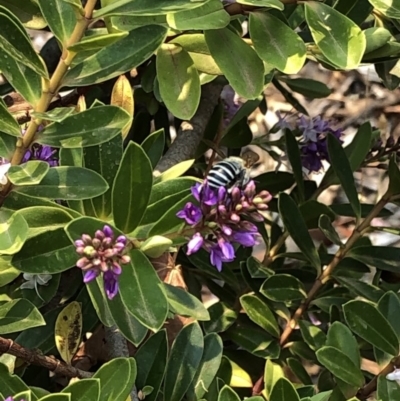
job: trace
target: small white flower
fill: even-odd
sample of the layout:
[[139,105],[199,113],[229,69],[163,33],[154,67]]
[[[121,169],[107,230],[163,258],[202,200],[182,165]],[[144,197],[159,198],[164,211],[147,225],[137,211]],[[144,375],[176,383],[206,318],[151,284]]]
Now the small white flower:
[[0,185],[6,185],[7,183],[7,179],[6,175],[8,171],[11,166],[11,163],[7,163],[3,164],[0,163]]
[[20,289],[35,289],[36,293],[41,300],[44,301],[42,297],[40,295],[38,289],[38,285],[47,285],[50,280],[52,279],[52,275],[48,274],[35,274],[25,273],[24,272],[23,277],[27,281],[20,286]]
[[386,379],[392,381],[396,381],[399,385],[400,383],[400,369],[395,369],[393,372],[389,373],[386,377]]

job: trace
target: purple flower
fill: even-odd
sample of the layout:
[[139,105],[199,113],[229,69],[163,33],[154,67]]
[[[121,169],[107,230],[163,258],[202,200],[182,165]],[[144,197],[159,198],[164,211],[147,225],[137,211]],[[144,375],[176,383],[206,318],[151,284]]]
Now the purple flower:
[[253,247],[256,243],[256,238],[258,233],[256,232],[237,231],[233,233],[232,237],[233,241],[234,241],[243,246],[248,247]]
[[201,233],[197,232],[197,234],[196,232],[188,243],[187,247],[188,249],[187,251],[187,255],[189,255],[198,251],[202,246],[204,242],[204,238],[202,237]]
[[192,225],[194,225],[198,223],[202,218],[202,213],[201,209],[197,206],[190,202],[188,202],[183,209],[176,214],[176,216],[180,218],[185,220],[187,224]]
[[[231,244],[229,244],[232,248],[232,250],[227,251],[228,255],[224,254],[224,250],[221,248],[219,244],[215,244],[210,250],[210,261],[212,265],[216,267],[218,271],[222,271],[222,263],[225,262],[231,262],[233,261],[235,256],[233,248]],[[225,251],[227,250],[226,248]]]
[[112,300],[119,291],[118,278],[122,272],[121,264],[126,264],[130,262],[130,257],[124,254],[127,246],[127,239],[124,235],[119,236],[114,241],[114,233],[111,227],[105,225],[102,230],[97,230],[93,239],[87,234],[83,234],[80,239],[74,242],[77,253],[82,257],[76,262],[76,266],[80,268],[84,271],[84,283],[86,284],[97,278],[99,275],[103,274],[104,289],[108,298]]
[[59,166],[58,165],[57,149],[53,149],[51,146],[36,144],[36,143],[32,145],[31,149],[27,150],[22,160],[22,163],[32,160],[38,160],[47,162],[51,167]]
[[[14,398],[12,396],[10,396],[8,397],[3,401],[14,401]],[[19,400],[22,401],[26,401],[23,399]]]

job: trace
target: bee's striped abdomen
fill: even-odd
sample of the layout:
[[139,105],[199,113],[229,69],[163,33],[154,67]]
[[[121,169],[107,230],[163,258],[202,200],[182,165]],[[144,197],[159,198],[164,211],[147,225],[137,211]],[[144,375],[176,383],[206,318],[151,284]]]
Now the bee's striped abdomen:
[[212,167],[208,174],[206,178],[209,187],[216,189],[220,187],[229,187],[233,185],[237,182],[242,180],[244,175],[245,171],[242,166],[238,163],[233,161],[227,160],[223,160]]

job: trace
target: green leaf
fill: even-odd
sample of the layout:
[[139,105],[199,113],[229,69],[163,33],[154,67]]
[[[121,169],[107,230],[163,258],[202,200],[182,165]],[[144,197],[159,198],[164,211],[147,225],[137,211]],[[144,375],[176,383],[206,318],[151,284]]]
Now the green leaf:
[[257,11],[250,13],[249,26],[250,34],[256,51],[263,61],[269,66],[287,74],[294,74],[298,73],[305,63],[306,57],[306,45],[297,33],[281,20],[266,12]]
[[114,221],[117,227],[126,233],[132,232],[139,224],[144,214],[150,198],[151,189],[153,180],[151,163],[143,149],[137,144],[131,141],[125,151],[114,181],[112,192],[112,206]]
[[11,166],[8,172],[8,177],[12,184],[17,185],[36,185],[40,183],[47,173],[50,167],[48,163],[43,161],[36,160],[32,160],[22,164],[21,165]]
[[114,322],[123,336],[129,341],[137,347],[143,340],[148,333],[148,329],[139,322],[133,315],[125,306],[122,301],[121,297],[118,295],[111,301],[107,299],[108,307]]
[[320,215],[318,226],[325,236],[327,238],[333,243],[338,246],[342,248],[343,244],[338,234],[333,226],[331,222],[331,220],[327,215],[323,214],[324,215]]
[[126,31],[123,32],[109,33],[105,30],[106,34],[96,34],[84,37],[78,42],[68,47],[68,50],[75,52],[91,51],[95,50],[99,50],[106,47],[111,45],[124,38],[130,33]]
[[65,48],[75,27],[77,20],[73,9],[70,4],[69,4],[63,0],[37,0],[42,13],[51,31]]
[[101,175],[91,170],[80,167],[52,167],[38,185],[34,186],[20,186],[15,188],[16,192],[32,196],[50,199],[77,200],[88,199],[101,195],[106,192],[108,188],[108,184]]
[[[0,132],[0,153],[5,159],[10,160],[11,160],[13,154],[16,147],[16,143],[17,139],[14,137],[10,135]],[[1,52],[0,54],[0,60],[1,58]]]
[[344,315],[349,328],[360,337],[377,348],[391,355],[398,355],[399,349],[399,341],[397,336],[390,324],[380,312],[371,304],[364,302],[355,300],[347,303],[343,306]]
[[303,170],[299,144],[293,134],[290,130],[286,129],[285,132],[285,140],[287,155],[289,159],[299,192],[300,199],[301,203],[304,202],[304,191],[305,191],[303,175]]
[[282,11],[284,10],[284,6],[282,2],[278,0],[239,0],[238,3],[243,4],[257,6],[271,8],[277,9]]
[[337,138],[330,134],[327,139],[327,144],[330,162],[341,184],[343,189],[347,196],[356,216],[360,219],[361,213],[361,208],[357,190],[355,184],[353,175],[350,163],[345,153],[341,144]]
[[155,401],[157,397],[164,375],[167,363],[168,348],[166,330],[162,330],[151,336],[139,349],[135,355],[135,359],[139,367],[136,384],[138,389],[142,389],[145,385],[149,385],[153,387],[152,393],[146,397],[147,401]]
[[253,138],[253,135],[248,123],[248,119],[249,118],[245,117],[240,120],[234,125],[230,124],[227,129],[225,134],[220,142],[220,146],[226,146],[229,148],[237,149],[245,146],[251,143]]
[[215,377],[221,364],[223,349],[223,344],[221,338],[215,333],[209,333],[204,338],[204,349],[201,361],[198,369],[189,389],[189,394],[192,394],[192,398],[199,400],[207,393],[207,391]]
[[287,172],[283,172],[277,171],[279,172],[271,172],[260,174],[257,178],[256,186],[258,191],[264,190],[268,190],[272,194],[276,194],[287,189],[291,187],[295,182],[293,178],[293,174]]
[[199,323],[195,322],[184,326],[177,336],[172,346],[166,370],[164,385],[164,401],[180,401],[188,389],[195,376],[197,370],[201,362],[204,346],[203,336]]
[[192,317],[197,320],[204,321],[210,320],[210,316],[208,311],[205,307],[201,301],[191,294],[183,289],[166,283],[164,283],[164,286],[170,308],[174,313],[183,316],[187,316]]
[[164,323],[168,312],[168,305],[163,285],[150,262],[143,253],[138,250],[133,250],[130,252],[131,262],[123,267],[119,281],[120,287],[120,294],[123,302],[127,309],[145,326],[154,331],[159,330]]
[[400,193],[400,170],[397,164],[396,158],[394,154],[390,159],[389,162],[388,172],[389,178],[389,185],[388,192],[392,195],[396,195]]
[[239,95],[249,99],[253,99],[259,96],[263,88],[264,78],[264,67],[262,62],[257,55],[255,51],[236,34],[227,27],[222,29],[205,31],[205,39],[210,52],[218,66],[224,74],[233,88]]
[[282,367],[278,364],[274,363],[269,359],[268,358],[265,365],[264,374],[265,392],[267,396],[268,400],[270,398],[272,389],[276,383],[280,378],[284,378],[284,373]]
[[336,321],[329,327],[327,338],[326,345],[333,347],[339,350],[345,354],[353,363],[358,369],[361,363],[359,348],[357,341],[347,326],[340,322]]
[[345,382],[358,388],[360,388],[364,383],[364,378],[362,373],[359,367],[355,365],[353,361],[343,352],[331,346],[324,346],[317,351],[316,354],[318,361],[324,366],[336,377]]
[[16,18],[10,18],[8,10],[1,6],[0,7],[0,25],[2,28],[0,35],[0,48],[9,56],[7,56],[29,68],[41,76],[47,78],[48,74],[43,62],[33,48],[32,44],[25,31],[25,28],[20,24]]
[[17,19],[23,23],[26,28],[31,29],[42,29],[46,27],[46,23],[42,17],[38,6],[36,0],[0,0],[0,4],[8,9]]
[[[137,28],[129,32],[128,36],[100,50],[93,55],[87,57],[80,63],[72,67],[68,72],[64,81],[64,85],[73,87],[78,86],[86,86],[106,81],[122,74],[140,65],[151,57],[164,40],[167,32],[165,27],[154,25],[150,25]],[[139,2],[135,1],[135,6]]]
[[188,120],[192,118],[196,111],[200,100],[200,82],[198,73],[188,53],[181,47],[175,44],[165,43],[158,48],[156,61],[157,69],[157,77],[161,96],[167,108],[171,111],[173,115],[183,120]]
[[121,160],[123,151],[122,146],[122,137],[118,135],[111,140],[97,146],[83,148],[83,154],[85,167],[90,169],[98,173],[106,180],[109,187],[108,191],[98,197],[92,198],[90,202],[93,206],[97,217],[101,219],[105,219],[112,213],[112,188],[119,166],[118,162]]
[[73,148],[77,148],[97,145],[107,141],[121,133],[122,129],[130,119],[130,115],[120,107],[108,105],[95,107],[67,117],[60,123],[55,122],[46,127],[44,130],[36,134],[36,142],[54,147]]
[[[28,391],[29,388],[18,375],[11,375],[6,365],[0,363],[0,394],[16,394],[23,391]],[[37,400],[36,396],[31,398],[34,400]]]
[[291,301],[301,299],[305,299],[307,295],[303,285],[300,280],[295,277],[291,275],[285,274],[276,274],[266,279],[263,284],[260,290],[261,294],[272,300],[280,302],[281,301]]
[[377,11],[381,12],[384,15],[389,18],[400,19],[400,4],[398,1],[394,0],[369,0],[369,1]]
[[326,335],[321,329],[309,322],[304,320],[299,320],[299,324],[301,331],[302,336],[304,340],[309,346],[312,350],[316,351],[324,345],[326,341]]
[[24,218],[20,214],[3,209],[0,212],[0,254],[5,255],[13,255],[20,251],[24,244],[27,238],[28,230],[28,225]]
[[191,168],[194,162],[194,159],[189,159],[191,160],[186,160],[177,164],[164,172],[158,177],[157,178],[157,184],[166,181],[177,178],[183,175],[187,170]]
[[153,168],[155,168],[162,155],[164,151],[165,143],[165,136],[164,129],[159,129],[150,135],[143,141],[141,145],[143,149],[146,153],[150,160]]
[[39,399],[41,400],[38,401],[71,401],[71,395],[69,394],[53,393],[45,396]]
[[[386,375],[382,375],[377,377],[377,392],[376,396],[378,400],[387,401],[394,401],[399,399],[400,395],[400,388],[398,384],[394,381],[390,381],[384,376]],[[400,15],[400,9],[399,11],[399,17]]]
[[398,318],[400,311],[400,300],[394,292],[390,291],[385,293],[379,301],[378,304],[378,309],[391,325],[400,340],[400,321]]
[[11,257],[9,256],[0,256],[0,287],[6,286],[6,285],[10,283],[16,278],[20,275],[20,272],[11,265]]
[[105,326],[110,327],[115,324],[111,314],[110,310],[106,301],[106,296],[104,288],[104,284],[103,280],[101,276],[97,277],[97,278],[86,285],[90,298],[97,315],[99,319]]
[[88,378],[90,379],[82,379],[78,381],[74,382],[63,389],[61,393],[69,393],[72,400],[87,401],[98,401],[100,394],[100,379]]
[[16,137],[19,137],[23,134],[21,134],[21,130],[19,125],[12,115],[9,112],[6,106],[1,102],[0,105],[0,131],[1,131],[5,133]]
[[341,284],[346,287],[349,291],[353,293],[357,296],[363,297],[374,302],[378,302],[384,293],[380,288],[365,282],[358,280],[360,279],[355,279],[348,277],[340,277],[340,271],[338,274],[334,274],[335,279]]
[[294,78],[290,79],[285,79],[284,81],[287,86],[293,91],[299,93],[308,98],[314,99],[319,98],[324,98],[330,95],[332,91],[328,86],[321,82],[312,79],[302,78]]
[[361,246],[353,248],[350,251],[346,256],[357,260],[364,263],[375,267],[380,270],[389,271],[397,273],[399,271],[398,267],[398,263],[400,256],[400,249],[388,246],[373,246],[370,245],[366,246]]
[[281,217],[285,226],[293,240],[300,249],[309,262],[317,269],[320,269],[321,263],[316,249],[313,243],[304,220],[296,204],[292,198],[285,193],[281,193],[279,197],[278,206]]
[[325,4],[314,2],[308,2],[305,5],[305,17],[315,42],[325,57],[336,66],[342,69],[353,69],[358,67],[360,63],[366,47],[366,40],[363,31],[351,20],[339,12]]
[[133,5],[131,0],[117,0],[94,12],[94,18],[115,15],[126,15],[124,14],[143,16],[149,16],[162,14],[195,8],[200,6],[208,0],[197,0],[193,1],[181,0],[157,0],[157,4],[150,3],[146,0],[136,0]]
[[275,337],[279,338],[280,334],[280,330],[277,322],[275,317],[270,309],[267,304],[255,295],[249,294],[245,294],[240,298],[240,302],[245,311],[250,319],[269,333]]
[[308,385],[313,385],[313,382],[303,365],[301,361],[300,361],[296,358],[288,358],[286,361],[289,367],[296,376],[303,384]]
[[45,232],[27,240],[21,250],[12,258],[12,265],[23,272],[37,274],[55,274],[66,270],[74,266],[78,258],[76,253],[75,248],[62,228]]
[[230,16],[224,9],[223,4],[218,0],[211,0],[197,8],[167,14],[167,22],[170,27],[179,30],[198,30],[217,29],[226,27],[230,21]]
[[60,107],[52,109],[46,112],[34,112],[36,111],[31,112],[31,116],[33,116],[36,118],[42,119],[53,122],[62,122],[64,119],[72,114],[75,114],[76,110],[75,107]]
[[231,388],[229,386],[225,385],[221,390],[218,396],[218,401],[240,401],[240,399],[236,392]]
[[136,369],[131,369],[136,365],[130,363],[131,359],[134,362],[133,358],[121,358],[112,359],[110,362],[103,364],[101,368],[94,374],[93,379],[100,379],[100,394],[99,401],[121,401],[126,400],[132,389],[135,382],[136,374]]
[[281,377],[275,383],[272,389],[270,396],[269,401],[300,401],[300,398],[297,393],[294,387],[287,378]]
[[17,299],[0,305],[0,335],[8,334],[25,330],[34,327],[45,325],[45,322],[42,316],[36,307],[32,303],[25,299]]
[[210,306],[208,309],[210,316],[210,321],[204,322],[203,326],[206,333],[218,333],[226,331],[232,324],[236,321],[238,314],[234,309],[232,309],[227,305],[221,302],[217,302]]

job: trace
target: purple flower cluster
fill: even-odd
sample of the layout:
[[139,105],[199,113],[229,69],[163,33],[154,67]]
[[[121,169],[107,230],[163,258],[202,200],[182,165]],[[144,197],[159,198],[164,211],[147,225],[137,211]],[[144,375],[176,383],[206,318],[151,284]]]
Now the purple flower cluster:
[[113,231],[109,226],[105,225],[102,230],[97,230],[93,239],[88,234],[83,234],[80,239],[75,241],[76,251],[81,257],[75,264],[85,272],[84,277],[84,282],[87,283],[93,280],[103,272],[104,287],[107,297],[111,300],[119,291],[118,278],[122,271],[121,264],[126,264],[130,262],[130,257],[123,254],[127,246],[127,238],[122,235],[114,239],[114,235]]
[[[327,138],[328,134],[332,134],[342,142],[341,137],[344,132],[340,129],[333,129],[328,121],[324,120],[319,116],[312,119],[308,119],[304,116],[301,116],[298,123],[296,125],[301,134],[301,137],[299,142],[302,159],[302,163],[305,168],[311,172],[318,172],[323,168],[322,161],[325,160],[329,161],[329,156],[327,146]],[[278,126],[283,129],[286,128],[292,129],[291,125],[283,118],[278,114],[279,121]]]
[[191,190],[194,197],[198,204],[189,202],[176,215],[183,220],[196,231],[187,244],[187,255],[193,254],[202,248],[209,252],[211,264],[221,271],[223,262],[232,262],[235,258],[235,245],[241,245],[245,247],[252,247],[257,243],[258,229],[250,220],[256,222],[263,221],[263,217],[258,211],[268,209],[267,203],[273,198],[267,191],[262,191],[257,195],[255,184],[251,180],[243,190],[237,186],[228,190],[223,186],[217,190],[210,188],[205,180],[204,184],[197,183]]
[[[14,401],[14,398],[12,396],[10,396],[8,397],[3,401]],[[24,400],[19,400],[22,401],[26,401]]]

